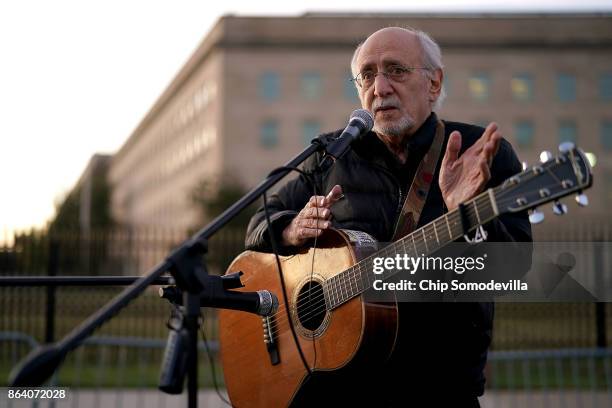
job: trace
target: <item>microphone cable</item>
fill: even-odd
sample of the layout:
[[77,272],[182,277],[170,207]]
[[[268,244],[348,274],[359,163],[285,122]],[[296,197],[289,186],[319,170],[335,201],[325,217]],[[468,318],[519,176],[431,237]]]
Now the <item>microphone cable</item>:
[[[287,310],[289,327],[301,360],[308,375],[313,374],[307,362],[296,333],[293,321],[290,314],[287,291],[279,255],[278,246],[276,239],[273,233],[269,214],[267,198],[267,192],[263,191],[263,198],[264,210],[271,246],[275,257],[285,304]],[[200,325],[200,330],[211,369],[211,374],[215,390],[219,398],[227,405],[231,407],[238,408],[224,397],[220,390],[216,375],[216,366],[210,349],[208,343],[204,328]],[[280,166],[269,173],[268,177],[285,170],[295,171],[303,175],[305,179],[311,187],[315,196],[317,195],[316,183],[311,179],[311,175],[296,167]],[[314,238],[313,258],[311,272],[311,280],[314,273],[314,252],[316,248],[317,237]],[[316,367],[316,349],[314,337],[313,338],[314,359]],[[319,160],[319,165],[321,164],[321,160]]]
[[[285,304],[287,310],[289,327],[293,337],[298,353],[308,375],[312,375],[312,370],[309,366],[298,339],[289,307],[287,291],[279,255],[277,240],[273,233],[269,214],[267,198],[267,192],[263,192],[263,197],[264,211],[267,224],[267,228],[273,253],[274,253]],[[311,175],[296,167],[282,166],[271,171],[268,177],[285,170],[295,171],[301,174],[310,185],[315,196],[317,195],[316,183],[311,179]],[[317,238],[315,235],[313,250],[313,267],[311,270],[311,281],[314,273],[314,256],[316,249]],[[315,339],[313,335],[314,362],[316,367],[316,352]],[[311,290],[309,287],[309,297]]]
[[[270,239],[270,244],[275,259],[285,303],[289,325],[293,339],[305,369],[309,375],[313,373],[309,366],[297,336],[289,308],[289,303],[287,293],[287,289],[278,251],[278,244],[272,230],[272,225],[268,208],[267,192],[263,192],[264,211]],[[300,173],[308,183],[312,189],[314,195],[317,196],[317,186],[313,178],[317,173],[321,174],[326,172],[333,166],[333,162],[325,167],[322,166],[328,156],[323,154],[319,159],[316,167],[310,172],[305,172],[297,167],[283,166],[277,167],[268,174],[268,177],[285,170],[294,171]],[[314,275],[314,264],[317,247],[318,236],[315,235],[312,248],[312,260],[310,270],[310,279],[311,283]],[[313,361],[313,367],[317,366],[317,349],[314,335],[312,338],[312,347],[314,352]],[[312,292],[312,287],[308,288],[308,299],[307,303],[310,304]],[[310,143],[322,145],[320,139],[315,139]],[[318,207],[315,207],[317,211],[317,218],[319,214]]]

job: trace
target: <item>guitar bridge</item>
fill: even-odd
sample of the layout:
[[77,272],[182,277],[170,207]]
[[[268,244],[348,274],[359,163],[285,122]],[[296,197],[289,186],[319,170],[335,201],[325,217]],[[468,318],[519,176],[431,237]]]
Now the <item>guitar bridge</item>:
[[263,334],[264,342],[266,346],[270,359],[271,365],[278,365],[280,362],[280,355],[278,350],[278,346],[275,340],[274,333],[274,324],[273,317],[268,316],[262,317],[263,327]]

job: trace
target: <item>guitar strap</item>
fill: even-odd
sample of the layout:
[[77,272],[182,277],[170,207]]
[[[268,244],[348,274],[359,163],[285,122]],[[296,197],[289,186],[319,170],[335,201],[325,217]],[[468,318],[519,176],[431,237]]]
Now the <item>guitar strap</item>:
[[435,135],[432,144],[420,163],[413,179],[405,201],[395,226],[395,232],[392,240],[395,241],[414,231],[419,220],[431,186],[436,166],[439,160],[445,135],[445,128],[443,122],[438,119]]

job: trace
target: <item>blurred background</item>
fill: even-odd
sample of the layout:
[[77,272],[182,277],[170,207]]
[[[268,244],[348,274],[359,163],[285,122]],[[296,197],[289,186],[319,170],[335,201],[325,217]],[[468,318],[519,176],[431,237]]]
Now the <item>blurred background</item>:
[[[1,51],[10,57],[1,69],[3,94],[1,98],[2,172],[6,184],[0,209],[0,276],[47,275],[142,275],[173,248],[257,184],[271,169],[289,160],[319,134],[344,127],[351,112],[360,106],[350,72],[350,59],[356,45],[369,34],[385,26],[411,26],[427,32],[442,46],[447,99],[438,115],[442,118],[484,125],[495,120],[522,160],[534,164],[543,150],[555,151],[559,142],[572,141],[591,154],[595,184],[589,192],[590,206],[579,209],[571,204],[568,216],[556,217],[547,207],[545,223],[534,227],[535,239],[546,241],[610,242],[612,223],[607,211],[612,205],[612,9],[606,2],[544,2],[535,9],[523,2],[509,2],[505,9],[492,9],[475,2],[440,2],[405,9],[383,4],[374,11],[340,3],[332,6],[315,2],[313,8],[264,5],[256,9],[243,3],[205,7],[192,4],[109,6],[100,10],[66,2],[20,10],[3,9]],[[609,406],[612,401],[612,306],[604,303],[498,303],[484,406]],[[72,390],[71,406],[181,406],[184,401],[158,392],[156,388],[171,306],[151,289],[121,312],[67,359],[53,381]],[[0,287],[0,386],[6,386],[9,370],[36,345],[59,339],[121,291],[121,287],[5,287]],[[208,262],[211,273],[221,273],[243,248],[245,226],[251,214],[246,212],[211,240]],[[200,358],[202,406],[225,406],[212,390],[213,371],[203,351]],[[217,361],[216,315],[206,310],[204,326],[213,361]],[[216,378],[223,388],[222,366],[216,362]],[[598,261],[603,274],[611,274],[609,262]],[[90,38],[87,21],[99,34]]]

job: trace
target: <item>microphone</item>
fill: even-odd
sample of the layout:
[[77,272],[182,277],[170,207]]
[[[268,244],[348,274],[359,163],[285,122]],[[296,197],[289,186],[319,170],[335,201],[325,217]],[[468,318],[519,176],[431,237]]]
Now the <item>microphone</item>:
[[[200,298],[200,306],[237,310],[256,314],[262,316],[269,316],[273,314],[277,311],[279,304],[278,299],[274,294],[267,290],[260,290],[256,292],[238,292],[226,290],[219,294],[215,294],[212,298]],[[174,304],[182,305],[182,291],[174,286],[164,287],[159,289],[159,296],[167,299]]]
[[348,124],[339,137],[329,143],[326,147],[326,154],[336,160],[342,158],[347,152],[351,144],[373,128],[374,120],[370,112],[364,109],[357,109],[352,112]]

